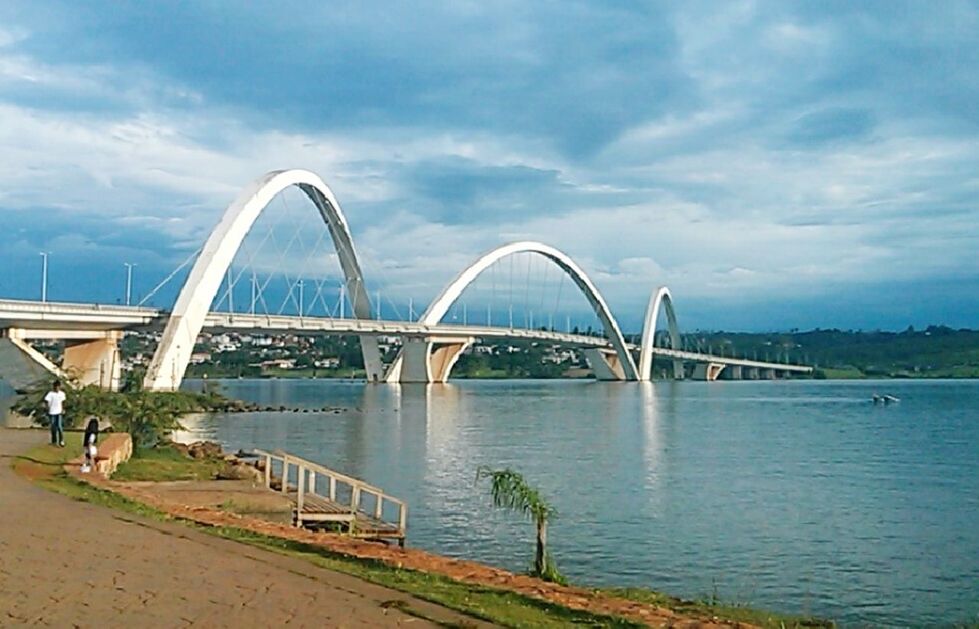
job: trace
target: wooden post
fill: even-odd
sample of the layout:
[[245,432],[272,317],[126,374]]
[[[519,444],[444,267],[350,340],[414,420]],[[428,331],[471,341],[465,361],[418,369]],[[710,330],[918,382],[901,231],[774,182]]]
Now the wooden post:
[[265,458],[265,470],[264,468],[265,485],[267,489],[271,489],[271,463],[272,463],[270,455],[266,455]]
[[329,478],[329,499],[335,502],[336,498],[336,478],[332,474]]
[[281,493],[287,493],[288,489],[288,471],[289,467],[288,458],[284,456],[283,459],[282,477],[281,488]]
[[355,513],[358,509],[360,501],[360,487],[353,484],[351,494],[351,512]]
[[399,528],[402,535],[406,534],[406,505],[401,502],[399,512]]
[[305,471],[303,466],[301,464],[297,464],[297,501],[295,526],[300,527],[302,526],[302,515],[304,503],[304,485],[305,485],[303,476]]
[[376,520],[381,520],[382,515],[383,511],[383,498],[381,494],[375,494],[376,498],[376,502],[374,515]]
[[316,473],[311,470],[308,473],[308,484],[307,488],[310,493],[316,493]]

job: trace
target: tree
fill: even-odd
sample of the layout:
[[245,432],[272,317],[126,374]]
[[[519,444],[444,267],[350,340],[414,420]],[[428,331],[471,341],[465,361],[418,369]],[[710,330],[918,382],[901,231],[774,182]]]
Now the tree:
[[524,515],[536,523],[536,550],[533,574],[546,580],[563,583],[564,579],[553,564],[547,552],[547,526],[557,515],[556,510],[542,497],[537,489],[529,486],[521,474],[509,468],[495,470],[481,465],[477,470],[476,482],[484,478],[490,478],[492,500],[496,507],[503,508]]
[[[180,391],[174,392],[151,392],[143,391],[115,392],[102,390],[96,384],[79,387],[68,385],[64,388],[67,396],[65,407],[67,411],[66,423],[70,426],[83,426],[88,417],[95,416],[110,423],[114,431],[128,432],[132,435],[134,448],[151,448],[179,427],[179,418],[184,414],[219,409],[228,401],[216,392],[201,394]],[[11,408],[16,412],[32,419],[43,425],[47,425],[47,413],[43,398],[50,385],[49,380],[39,380],[23,393]]]
[[143,391],[123,396],[116,403],[120,411],[117,420],[121,428],[131,434],[134,449],[150,448],[154,447],[174,430],[180,429],[179,416],[187,410],[181,399],[175,396],[169,396]]

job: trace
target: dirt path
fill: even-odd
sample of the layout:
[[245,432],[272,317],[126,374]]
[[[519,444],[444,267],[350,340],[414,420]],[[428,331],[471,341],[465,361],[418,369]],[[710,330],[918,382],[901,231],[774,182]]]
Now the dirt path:
[[414,597],[293,559],[201,533],[179,524],[161,523],[75,501],[32,485],[9,469],[12,457],[45,440],[46,432],[0,429],[0,625],[92,626],[241,626],[376,627],[387,626],[432,627],[439,625],[390,607],[391,601],[404,601],[408,608],[440,623],[490,626]]

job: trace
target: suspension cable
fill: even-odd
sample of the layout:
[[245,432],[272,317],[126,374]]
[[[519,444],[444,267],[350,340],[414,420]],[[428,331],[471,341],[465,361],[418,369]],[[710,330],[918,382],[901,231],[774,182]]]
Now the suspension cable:
[[203,248],[203,245],[191,253],[180,265],[179,265],[158,284],[144,297],[138,302],[137,307],[142,306],[151,298],[178,273],[193,260],[199,255]]

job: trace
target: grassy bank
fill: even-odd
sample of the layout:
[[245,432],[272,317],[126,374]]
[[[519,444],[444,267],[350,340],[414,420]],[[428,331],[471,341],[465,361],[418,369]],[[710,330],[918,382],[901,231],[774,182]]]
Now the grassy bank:
[[808,627],[835,627],[834,623],[827,620],[810,617],[779,614],[738,604],[726,602],[712,595],[712,600],[685,600],[643,588],[602,588],[601,591],[613,596],[661,606],[682,614],[698,617],[718,617],[726,620],[737,621],[772,629],[800,629]]
[[[210,534],[307,561],[324,568],[358,577],[367,581],[406,593],[474,617],[510,627],[563,627],[571,625],[598,627],[635,627],[639,625],[627,619],[574,610],[509,591],[459,582],[444,576],[399,568],[374,560],[354,558],[333,552],[320,547],[270,536],[235,527],[209,527],[183,522],[187,525]],[[73,498],[159,520],[171,520],[167,514],[117,494],[77,481],[64,473],[62,466],[81,450],[79,433],[69,433],[66,438],[68,447],[39,446],[15,460],[14,467],[20,473],[49,489]],[[775,614],[738,606],[728,606],[714,602],[686,601],[643,589],[607,589],[599,591],[608,595],[661,606],[688,617],[737,621],[777,628],[833,626],[823,621]],[[213,459],[191,459],[174,447],[144,450],[119,469],[114,477],[119,480],[185,480],[212,478],[219,462]]]
[[223,460],[214,458],[196,459],[189,457],[179,449],[170,445],[162,445],[156,448],[139,450],[134,457],[119,466],[113,476],[113,480],[126,481],[149,481],[158,482],[192,480],[211,480],[226,465]]

